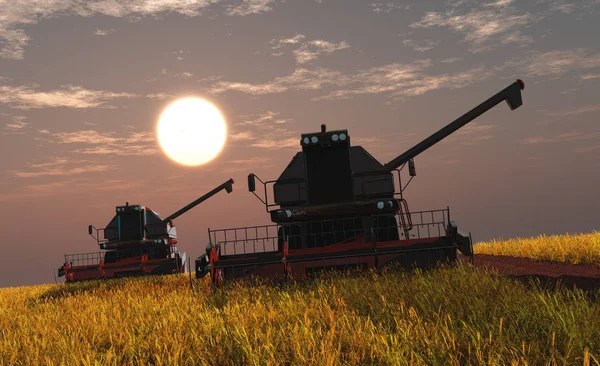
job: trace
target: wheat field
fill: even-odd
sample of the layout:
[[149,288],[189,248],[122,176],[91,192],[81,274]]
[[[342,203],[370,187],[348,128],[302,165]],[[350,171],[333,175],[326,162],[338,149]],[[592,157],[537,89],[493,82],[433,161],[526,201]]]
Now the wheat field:
[[370,272],[359,276],[340,273],[316,280],[280,285],[274,285],[254,280],[232,283],[213,291],[207,278],[201,279],[192,293],[187,275],[138,278],[0,289],[0,365],[271,365],[566,365],[598,365],[600,360],[600,292],[592,295],[563,288],[547,289],[535,283],[523,283],[468,267],[452,267],[420,272],[405,272],[397,269],[384,272]]
[[593,233],[554,235],[550,236],[544,235],[528,238],[518,238],[506,240],[500,239],[484,242],[477,243],[473,247],[475,254],[486,254],[504,256],[525,257],[537,260],[546,260],[560,262],[566,262],[574,264],[587,264],[600,265],[600,231],[594,231]]

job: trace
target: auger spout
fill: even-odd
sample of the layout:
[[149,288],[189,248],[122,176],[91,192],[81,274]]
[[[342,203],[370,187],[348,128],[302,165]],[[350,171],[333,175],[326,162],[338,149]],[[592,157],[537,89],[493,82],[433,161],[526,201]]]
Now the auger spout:
[[503,101],[506,101],[512,111],[522,105],[522,99],[521,92],[524,88],[524,82],[518,78],[516,81],[504,89],[469,111],[457,119],[436,132],[386,164],[384,165],[391,170],[396,169],[434,145],[438,142],[447,137],[476,118],[483,114]]
[[228,180],[214,189],[201,197],[182,208],[176,212],[163,219],[163,223],[167,223],[172,220],[178,217],[191,209],[214,195],[220,191],[224,189],[229,193],[233,192],[232,191],[232,186],[234,182],[233,178]]

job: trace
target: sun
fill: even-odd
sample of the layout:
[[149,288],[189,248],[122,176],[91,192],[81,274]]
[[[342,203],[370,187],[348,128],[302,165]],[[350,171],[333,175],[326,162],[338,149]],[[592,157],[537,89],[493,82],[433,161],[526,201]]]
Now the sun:
[[214,105],[202,99],[196,98],[185,98],[176,101],[169,105],[162,113],[159,119],[157,130],[159,144],[167,156],[179,164],[190,166],[195,166],[204,164],[210,161],[220,153],[225,143],[227,132],[227,126],[221,113]]

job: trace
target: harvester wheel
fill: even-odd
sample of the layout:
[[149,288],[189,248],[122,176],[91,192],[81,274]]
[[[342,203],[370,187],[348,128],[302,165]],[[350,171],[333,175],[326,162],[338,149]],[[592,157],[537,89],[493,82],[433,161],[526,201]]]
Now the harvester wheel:
[[223,283],[224,281],[224,272],[222,268],[217,268],[215,271],[215,275],[214,280],[213,280],[215,285],[219,285]]
[[286,278],[291,279],[292,277],[291,271],[291,267],[289,263],[285,262],[284,265],[284,274]]

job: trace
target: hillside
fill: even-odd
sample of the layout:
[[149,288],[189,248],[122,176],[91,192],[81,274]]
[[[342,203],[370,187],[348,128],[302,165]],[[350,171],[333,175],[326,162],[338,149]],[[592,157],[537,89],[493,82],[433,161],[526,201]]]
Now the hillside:
[[289,361],[293,364],[477,364],[491,362],[495,364],[525,363],[536,364],[554,360],[560,363],[580,364],[600,359],[600,306],[582,292],[563,289],[546,291],[507,279],[466,269],[441,269],[419,274],[373,274],[360,278],[333,278],[281,288],[258,283],[234,285],[211,293],[207,282],[203,280],[201,290],[192,296],[187,278],[179,276],[111,281],[70,286],[50,285],[1,290],[0,351],[3,364],[93,364],[97,361],[104,365],[137,364],[270,364]]
[[207,278],[202,279],[194,291],[190,290],[189,277],[183,275],[132,279],[0,289],[0,364],[47,365],[117,365],[140,364],[168,365],[281,364],[355,365],[522,364],[600,364],[600,291],[588,292],[519,281],[475,268],[441,268],[436,270],[409,272],[394,269],[381,273],[367,273],[360,276],[339,274],[320,279],[277,286],[255,281],[247,281],[228,285],[213,291]]

